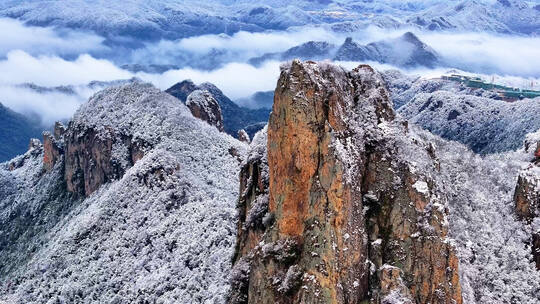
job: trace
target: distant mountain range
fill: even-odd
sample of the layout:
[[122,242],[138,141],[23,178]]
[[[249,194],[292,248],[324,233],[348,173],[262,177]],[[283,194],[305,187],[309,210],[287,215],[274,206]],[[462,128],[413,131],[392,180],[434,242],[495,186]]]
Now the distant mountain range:
[[322,41],[311,41],[289,49],[284,52],[278,53],[271,53],[248,60],[250,64],[259,65],[268,60],[273,60],[286,61],[298,58],[302,60],[321,60],[328,59],[342,61],[356,61],[360,62],[371,61],[402,67],[415,67],[420,66],[432,68],[438,65],[441,61],[439,55],[430,47],[421,41],[413,32],[408,32],[397,38],[378,41],[364,45],[354,42],[352,38],[347,38],[343,44],[339,47],[330,43]]
[[392,28],[409,26],[430,30],[484,31],[530,35],[540,33],[540,11],[537,3],[517,0],[476,1],[356,1],[348,0],[288,1],[276,0],[266,1],[262,4],[244,0],[198,1],[195,7],[191,1],[160,0],[148,2],[129,0],[118,2],[101,0],[89,2],[84,0],[56,1],[7,0],[0,4],[0,16],[16,18],[33,25],[73,28],[93,31],[108,38],[110,43],[126,43],[125,37],[135,38],[127,43],[135,47],[145,41],[164,39],[176,39],[204,34],[233,33],[240,31],[257,32],[267,30],[284,30],[293,26],[321,24],[333,24],[332,29],[343,32],[369,25],[373,25],[384,28]]

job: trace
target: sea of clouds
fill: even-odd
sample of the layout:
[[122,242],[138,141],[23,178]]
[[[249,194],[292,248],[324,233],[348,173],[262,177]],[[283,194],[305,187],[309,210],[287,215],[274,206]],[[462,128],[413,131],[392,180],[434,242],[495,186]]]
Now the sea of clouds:
[[[173,41],[159,41],[134,50],[123,49],[111,56],[116,50],[104,44],[104,38],[92,33],[61,29],[47,28],[26,25],[17,20],[4,18],[0,21],[0,102],[18,112],[25,114],[38,114],[45,125],[50,125],[53,121],[69,119],[79,105],[101,87],[87,87],[92,80],[110,81],[135,77],[152,83],[163,90],[184,79],[191,79],[197,83],[208,81],[213,83],[232,99],[250,102],[245,98],[257,92],[274,90],[281,62],[268,61],[256,67],[247,63],[248,59],[268,53],[279,52],[308,41],[326,41],[339,46],[347,38],[319,27],[294,28],[288,31],[257,33],[240,32],[233,35],[206,35]],[[454,68],[485,75],[494,74],[515,79],[516,83],[538,83],[540,76],[540,63],[537,59],[540,46],[540,37],[517,37],[484,33],[430,33],[414,31],[418,37],[434,49],[444,60],[446,66],[435,70],[420,69],[405,71],[431,77],[439,76],[449,69]],[[360,44],[398,37],[408,29],[390,31],[372,27],[349,35]],[[131,72],[121,67],[125,64],[148,65],[152,64],[171,65],[178,67],[162,73]],[[70,86],[72,92],[68,94],[60,91],[41,92],[20,84],[28,83],[46,87]],[[351,68],[359,62],[342,62],[343,67]],[[395,67],[372,63],[377,69],[387,69]],[[200,65],[205,60],[210,60],[210,66]]]

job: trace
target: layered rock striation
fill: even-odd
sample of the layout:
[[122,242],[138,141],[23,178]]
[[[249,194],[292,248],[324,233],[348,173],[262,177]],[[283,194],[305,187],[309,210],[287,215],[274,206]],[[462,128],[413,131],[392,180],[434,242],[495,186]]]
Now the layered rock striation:
[[265,146],[258,137],[252,143],[254,157],[248,158],[243,167],[240,186],[238,237],[232,281],[231,303],[363,303],[388,303],[394,297],[414,303],[462,303],[457,257],[447,237],[446,196],[432,179],[439,169],[434,147],[408,136],[407,124],[397,119],[380,75],[368,66],[361,66],[349,72],[331,65],[294,61],[282,69],[275,93],[274,105],[267,132]]

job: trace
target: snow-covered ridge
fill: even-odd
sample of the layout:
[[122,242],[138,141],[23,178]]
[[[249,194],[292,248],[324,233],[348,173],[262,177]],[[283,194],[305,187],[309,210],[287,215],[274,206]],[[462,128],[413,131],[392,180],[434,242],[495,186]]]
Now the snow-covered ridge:
[[[64,184],[63,159],[59,161],[51,172],[43,173],[43,149],[38,146],[16,160],[17,165],[10,171],[7,163],[0,170],[0,243],[7,246],[0,246],[0,300],[16,303],[43,303],[51,300],[75,303],[101,303],[111,301],[120,303],[143,302],[179,303],[222,302],[228,285],[227,280],[234,243],[235,201],[238,194],[238,175],[241,160],[245,157],[247,146],[204,122],[192,117],[188,109],[177,99],[147,84],[134,83],[107,89],[94,95],[74,116],[67,133],[90,128],[105,136],[127,134],[150,144],[142,157],[117,180],[105,184],[86,198],[76,199],[67,193]],[[113,150],[120,154],[126,150],[118,147]]]
[[408,103],[399,109],[399,113],[411,122],[419,125],[432,132],[450,140],[455,140],[465,144],[477,153],[495,153],[515,150],[521,147],[527,133],[534,132],[540,129],[540,122],[537,118],[537,114],[540,109],[540,104],[537,99],[533,100],[528,99],[511,103],[484,97],[479,97],[442,90],[431,93],[419,93]]

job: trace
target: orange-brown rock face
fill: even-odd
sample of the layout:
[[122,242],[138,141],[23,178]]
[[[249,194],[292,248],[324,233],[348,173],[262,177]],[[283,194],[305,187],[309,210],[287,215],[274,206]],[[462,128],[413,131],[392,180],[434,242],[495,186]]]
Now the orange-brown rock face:
[[43,137],[43,145],[44,153],[43,162],[45,170],[48,171],[53,170],[54,166],[60,157],[61,153],[61,148],[55,140],[53,136],[48,132],[44,132]]
[[43,140],[44,158],[43,156],[44,169],[47,171],[51,171],[60,158],[63,153],[63,136],[65,132],[65,128],[60,122],[56,122],[53,134],[49,132],[43,132]]
[[[461,303],[461,292],[457,269],[458,262],[453,249],[446,240],[445,197],[434,189],[429,177],[422,174],[405,160],[395,156],[407,132],[405,124],[397,122],[380,76],[368,66],[362,66],[350,72],[328,65],[295,61],[291,65],[283,68],[275,93],[274,105],[268,128],[266,146],[268,185],[255,186],[257,163],[248,161],[242,177],[241,193],[257,193],[253,196],[243,195],[239,201],[240,218],[238,241],[233,274],[231,303],[383,303],[397,294],[416,303]],[[436,161],[425,147],[419,145],[420,154],[431,170],[436,170]],[[260,226],[247,225],[250,213],[263,219]],[[268,205],[261,208],[265,197]]]

